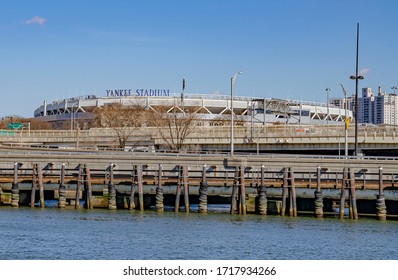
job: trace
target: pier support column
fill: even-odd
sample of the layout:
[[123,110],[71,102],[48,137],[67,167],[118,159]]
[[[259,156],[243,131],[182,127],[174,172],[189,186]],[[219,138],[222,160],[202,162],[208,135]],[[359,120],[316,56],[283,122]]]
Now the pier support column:
[[158,167],[158,179],[156,191],[156,195],[155,200],[156,198],[156,203],[155,208],[157,212],[163,212],[164,210],[164,204],[163,200],[164,200],[163,192],[163,188],[161,183],[162,181],[162,164],[159,164]]
[[81,164],[79,164],[79,168],[77,181],[76,185],[75,196],[75,209],[79,209],[80,207],[80,193],[82,184],[84,179],[83,178],[83,165]]
[[179,212],[180,202],[181,191],[182,179],[182,166],[178,166],[178,171],[177,184],[176,189],[175,206],[175,212]]
[[235,214],[237,211],[237,189],[239,185],[239,168],[235,168],[234,177],[232,188],[231,197],[231,205],[230,214]]
[[297,217],[297,205],[296,198],[295,181],[293,167],[291,167],[290,166],[289,171],[290,190],[289,193],[290,200],[289,215],[290,215],[294,217]]
[[346,188],[348,183],[348,179],[347,170],[345,167],[343,170],[343,178],[341,188],[340,200],[339,217],[341,219],[345,218],[344,217],[345,204]]
[[267,198],[266,194],[265,177],[265,168],[263,164],[261,167],[261,176],[260,185],[258,189],[258,194],[256,200],[257,203],[256,208],[258,214],[262,215],[266,215],[267,213]]
[[285,216],[286,210],[286,200],[288,192],[288,170],[285,166],[283,173],[283,178],[282,195],[282,204],[281,215],[284,216]]
[[379,167],[379,194],[377,195],[376,206],[377,213],[376,213],[378,221],[379,220],[386,220],[387,211],[385,201],[384,192],[383,173],[383,168],[381,167]]
[[242,166],[240,168],[240,198],[239,209],[239,213],[243,215],[246,215],[246,198],[245,179],[245,168],[246,167]]
[[83,165],[81,164],[79,164],[78,169],[79,167],[75,192],[75,209],[79,209],[80,207],[80,195],[81,187],[83,180]]
[[92,196],[92,191],[91,178],[91,174],[90,169],[88,164],[85,164],[85,178],[84,182],[86,197],[86,209],[93,209]]
[[207,213],[207,194],[208,186],[206,176],[206,165],[203,165],[202,168],[202,179],[200,183],[199,192],[199,207],[198,212],[201,213]]
[[351,213],[350,214],[350,218],[357,220],[358,218],[358,214],[356,200],[356,196],[355,179],[355,175],[353,170],[351,168],[350,171],[350,187],[349,191],[350,195],[350,209]]
[[41,162],[37,164],[37,169],[38,181],[39,191],[40,207],[43,208],[44,208],[44,192],[43,175]]
[[109,175],[108,194],[108,209],[111,210],[116,210],[116,188],[114,184],[114,164],[111,163],[109,166]]
[[314,203],[314,211],[315,217],[320,218],[324,217],[323,216],[323,207],[324,207],[322,194],[321,185],[321,167],[319,166],[317,166],[317,188],[314,193],[315,198]]
[[19,206],[19,194],[18,175],[18,170],[19,164],[15,162],[14,165],[14,174],[11,192],[11,206],[14,208],[18,208]]
[[137,177],[138,193],[138,197],[139,207],[140,211],[144,211],[144,205],[143,188],[143,178],[142,165],[137,165]]
[[30,207],[33,208],[35,207],[35,199],[38,182],[37,177],[37,164],[33,164],[32,169],[32,183],[31,192],[30,203]]
[[189,196],[189,190],[188,173],[188,166],[183,166],[183,182],[184,194],[184,198],[185,212],[188,213],[189,213],[190,209]]
[[66,194],[65,177],[66,173],[65,169],[65,165],[63,162],[61,168],[61,173],[59,189],[59,194],[58,207],[61,208],[65,208],[66,206]]
[[131,175],[131,184],[130,189],[129,206],[129,210],[134,210],[136,206],[135,203],[135,187],[137,180],[137,175],[135,166],[133,166],[133,169]]

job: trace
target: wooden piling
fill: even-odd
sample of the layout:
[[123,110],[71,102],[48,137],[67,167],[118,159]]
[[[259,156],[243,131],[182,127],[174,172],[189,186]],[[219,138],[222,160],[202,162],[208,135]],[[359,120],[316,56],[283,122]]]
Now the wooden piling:
[[[288,185],[288,192],[289,204],[289,208],[288,210],[289,216],[293,216],[293,198],[290,185]],[[289,183],[289,180],[288,181]]]
[[34,164],[32,168],[32,183],[31,194],[30,203],[30,207],[33,208],[35,207],[35,198],[37,186],[37,164]]
[[202,178],[200,183],[199,192],[199,203],[198,212],[201,213],[207,213],[207,193],[208,187],[206,175],[206,165],[203,165],[202,168]]
[[260,185],[258,189],[258,193],[256,201],[257,202],[256,209],[258,214],[262,215],[266,215],[267,213],[267,198],[266,194],[265,177],[265,168],[263,164],[261,167],[261,172],[260,177],[261,175],[260,184]]
[[44,208],[44,191],[43,178],[42,167],[41,163],[38,163],[37,165],[37,169],[38,181],[39,191],[40,207],[43,208]]
[[178,166],[178,174],[176,190],[175,205],[175,212],[179,212],[180,202],[181,191],[182,177],[182,166]]
[[339,180],[338,179],[339,174],[337,171],[335,174],[335,184],[334,189],[337,189],[338,188],[338,184]]
[[230,214],[235,214],[237,210],[237,190],[239,183],[239,169],[237,168],[235,168],[234,177],[232,188],[231,197],[231,205]]
[[156,202],[155,207],[156,211],[161,212],[165,211],[164,210],[164,206],[163,199],[164,201],[163,192],[163,188],[161,183],[162,179],[162,164],[159,164],[158,167],[158,179],[156,191],[156,198],[155,196]]
[[129,210],[134,210],[136,206],[135,203],[135,186],[137,182],[137,174],[135,166],[133,166],[133,169],[131,175],[130,195],[129,200]]
[[289,170],[290,184],[291,199],[292,205],[292,215],[293,217],[297,217],[297,204],[296,193],[295,184],[294,171],[292,166]]
[[352,213],[353,214],[349,216],[356,220],[358,219],[358,214],[356,200],[356,196],[355,179],[355,175],[353,170],[351,168],[350,170],[350,209]]
[[109,166],[109,175],[108,194],[108,209],[111,210],[115,210],[117,209],[116,202],[116,188],[114,184],[114,164],[111,163]]
[[76,185],[75,196],[75,209],[79,209],[80,207],[80,195],[81,187],[83,180],[83,165],[81,164],[79,164],[79,168],[77,181]]
[[245,215],[246,215],[246,200],[245,181],[245,168],[246,167],[242,166],[240,168],[240,194],[239,213]]
[[11,206],[14,208],[18,208],[19,206],[19,194],[18,175],[18,170],[19,164],[15,162],[14,165],[14,173],[12,187],[11,192]]
[[384,195],[384,190],[383,175],[383,167],[379,167],[379,195]]
[[184,194],[184,198],[185,212],[188,213],[189,213],[190,209],[189,196],[189,192],[188,175],[188,168],[187,166],[183,166],[183,182]]
[[284,168],[283,175],[283,180],[282,197],[282,204],[281,215],[284,216],[285,216],[286,210],[286,200],[288,193],[288,169],[286,168]]
[[[319,166],[317,166],[317,188],[314,193],[315,198],[314,203],[314,211],[315,217],[319,218],[323,217],[323,200],[321,186],[321,167]],[[336,175],[336,179],[337,181],[337,177]],[[337,182],[336,185],[337,187]]]
[[85,178],[84,182],[85,184],[86,202],[86,209],[93,209],[92,197],[92,193],[91,176],[91,172],[88,164],[85,164]]
[[58,207],[61,208],[65,208],[66,206],[66,194],[65,177],[66,173],[65,169],[65,165],[66,164],[62,163],[61,170],[60,181],[59,190],[59,194]]
[[137,177],[138,193],[138,197],[139,207],[140,211],[144,211],[144,204],[143,187],[143,178],[142,165],[137,165]]
[[344,218],[345,202],[346,191],[347,181],[347,170],[345,167],[343,170],[343,178],[341,187],[340,202],[339,214],[339,218],[342,219]]
[[378,221],[379,220],[386,220],[387,211],[385,201],[384,192],[383,173],[383,168],[381,167],[379,167],[379,194],[377,195],[376,206],[377,213],[376,213]]

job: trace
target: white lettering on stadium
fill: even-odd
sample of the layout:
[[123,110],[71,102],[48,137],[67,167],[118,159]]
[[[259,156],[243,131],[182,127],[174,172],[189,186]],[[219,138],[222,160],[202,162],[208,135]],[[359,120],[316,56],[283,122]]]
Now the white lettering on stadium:
[[170,92],[169,90],[161,89],[138,89],[136,90],[137,96],[170,96]]
[[[170,96],[170,90],[162,89],[137,89],[135,92],[137,97],[138,96],[147,96],[151,97],[164,96]],[[115,97],[132,96],[132,90],[130,89],[120,89],[116,90],[106,90],[106,93],[107,97]]]

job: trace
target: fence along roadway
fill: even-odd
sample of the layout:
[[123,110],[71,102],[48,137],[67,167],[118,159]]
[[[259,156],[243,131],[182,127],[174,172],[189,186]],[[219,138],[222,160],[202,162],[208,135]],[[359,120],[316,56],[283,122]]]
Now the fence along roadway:
[[88,164],[94,168],[102,168],[107,167],[110,163],[117,164],[120,168],[128,170],[133,164],[161,165],[168,166],[184,165],[200,170],[203,165],[212,166],[216,166],[218,170],[229,170],[232,168],[243,166],[258,170],[263,166],[267,169],[272,170],[276,170],[288,167],[292,167],[298,172],[311,172],[319,166],[324,170],[331,172],[342,172],[343,168],[350,168],[356,173],[378,173],[379,167],[383,167],[385,174],[398,174],[398,158],[394,157],[352,157],[322,156],[287,155],[273,154],[253,155],[249,154],[245,155],[236,155],[231,159],[228,154],[175,154],[140,152],[120,152],[77,150],[47,149],[31,148],[21,148],[0,146],[0,167],[5,167],[16,162],[24,164],[41,163],[50,163],[55,169],[59,169],[63,163],[71,165]]
[[[307,125],[256,125],[245,127],[239,126],[235,127],[235,145],[240,150],[250,150],[255,151],[257,147],[262,150],[300,150],[317,149],[344,150],[344,125],[331,125],[327,126]],[[7,133],[0,134],[0,143],[9,144],[26,144],[73,147],[82,147],[105,146],[113,145],[116,138],[115,131],[109,128],[95,128],[88,130],[80,130],[16,131],[11,134]],[[398,150],[398,127],[362,126],[359,129],[358,139],[361,149],[393,149]],[[187,137],[185,143],[189,145],[198,145],[208,149],[219,150],[229,150],[229,127],[202,126],[196,128],[194,132]],[[133,145],[141,141],[148,145],[165,145],[164,141],[156,128],[149,127],[135,130],[134,136],[129,138],[127,145]],[[354,136],[353,126],[350,126],[348,133],[348,149],[353,150]]]

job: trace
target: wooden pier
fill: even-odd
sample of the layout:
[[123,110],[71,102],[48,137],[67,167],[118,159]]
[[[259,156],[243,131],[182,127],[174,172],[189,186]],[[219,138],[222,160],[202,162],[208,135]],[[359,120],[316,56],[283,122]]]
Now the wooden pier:
[[279,156],[272,155],[254,156],[238,156],[231,158],[225,155],[199,155],[136,153],[102,153],[17,150],[0,153],[0,207],[8,206],[16,208],[21,206],[44,207],[49,200],[57,201],[56,206],[60,208],[71,207],[77,208],[84,207],[88,209],[106,208],[112,211],[119,209],[127,209],[139,211],[150,209],[161,212],[169,205],[176,211],[207,213],[209,204],[226,203],[230,204],[230,213],[244,215],[248,213],[263,215],[275,214],[283,216],[313,215],[320,218],[330,214],[339,218],[357,219],[362,216],[372,216],[380,220],[398,217],[398,191],[396,180],[398,173],[398,159],[390,158],[354,158]]

